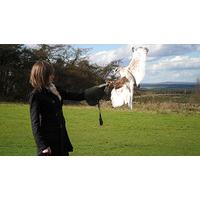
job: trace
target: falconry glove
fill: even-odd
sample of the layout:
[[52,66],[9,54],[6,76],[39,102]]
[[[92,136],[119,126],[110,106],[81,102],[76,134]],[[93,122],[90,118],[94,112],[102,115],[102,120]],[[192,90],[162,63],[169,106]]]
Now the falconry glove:
[[100,84],[102,85],[92,87],[85,90],[84,94],[85,96],[86,101],[90,106],[94,106],[98,104],[101,99],[106,95],[105,92],[105,86],[106,88],[107,84]]

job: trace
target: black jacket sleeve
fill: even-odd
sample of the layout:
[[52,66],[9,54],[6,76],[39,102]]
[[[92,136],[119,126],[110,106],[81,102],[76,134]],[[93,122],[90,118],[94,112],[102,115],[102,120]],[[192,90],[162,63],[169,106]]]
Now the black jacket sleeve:
[[85,100],[85,97],[84,92],[77,92],[77,93],[66,91],[57,87],[57,89],[61,96],[63,100],[69,100],[80,101]]
[[37,94],[38,93],[32,93],[30,96],[29,102],[30,104],[30,114],[32,130],[35,141],[39,151],[41,151],[49,146],[46,144],[43,137],[41,133],[40,126],[41,128],[40,121],[40,105],[39,100]]

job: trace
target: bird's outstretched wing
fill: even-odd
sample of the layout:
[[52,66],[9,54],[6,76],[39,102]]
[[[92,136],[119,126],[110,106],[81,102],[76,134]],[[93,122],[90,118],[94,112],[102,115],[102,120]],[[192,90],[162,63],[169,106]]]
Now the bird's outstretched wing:
[[130,72],[128,73],[133,75],[131,76],[134,76],[136,83],[137,87],[140,84],[143,79],[145,75],[145,70],[146,58],[148,51],[148,49],[146,48],[141,47],[137,48],[133,53],[133,56],[131,61],[127,67],[126,67],[128,72]]

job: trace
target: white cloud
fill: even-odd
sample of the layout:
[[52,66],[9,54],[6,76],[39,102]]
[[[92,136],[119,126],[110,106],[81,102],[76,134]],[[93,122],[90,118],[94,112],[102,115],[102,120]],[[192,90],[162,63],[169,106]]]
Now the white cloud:
[[158,58],[162,57],[171,56],[183,55],[194,52],[199,52],[200,50],[200,45],[196,44],[163,44],[161,45],[149,45],[149,47],[150,51],[149,56],[157,57]]
[[161,59],[157,62],[151,63],[152,62],[147,62],[146,73],[144,82],[157,82],[172,81],[195,82],[198,77],[200,77],[200,59],[199,57],[181,56],[176,56],[174,57],[166,57]]
[[156,70],[158,71],[154,71],[153,73],[149,71],[150,72],[147,72],[143,81],[143,83],[151,83],[168,82],[166,81],[175,82],[196,82],[197,78],[199,78],[200,76],[200,69],[199,71],[195,70],[189,70],[191,71],[185,70],[170,71],[160,70]]
[[149,65],[149,69],[154,70],[184,70],[182,69],[186,70],[195,69],[200,70],[200,57],[181,56],[176,56],[174,57],[169,57],[161,59],[157,62],[151,65]]
[[91,63],[95,63],[101,66],[104,66],[109,63],[115,60],[123,59],[125,58],[129,58],[131,55],[131,49],[132,45],[123,45],[122,47],[112,50],[105,51],[101,51],[89,56],[89,59]]

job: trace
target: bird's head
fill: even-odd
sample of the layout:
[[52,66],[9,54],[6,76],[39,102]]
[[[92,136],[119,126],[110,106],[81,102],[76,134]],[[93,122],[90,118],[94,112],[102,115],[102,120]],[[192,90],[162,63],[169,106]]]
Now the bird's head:
[[145,47],[138,47],[136,48],[132,47],[132,50],[133,54],[140,56],[141,55],[147,55],[149,51],[149,49]]

